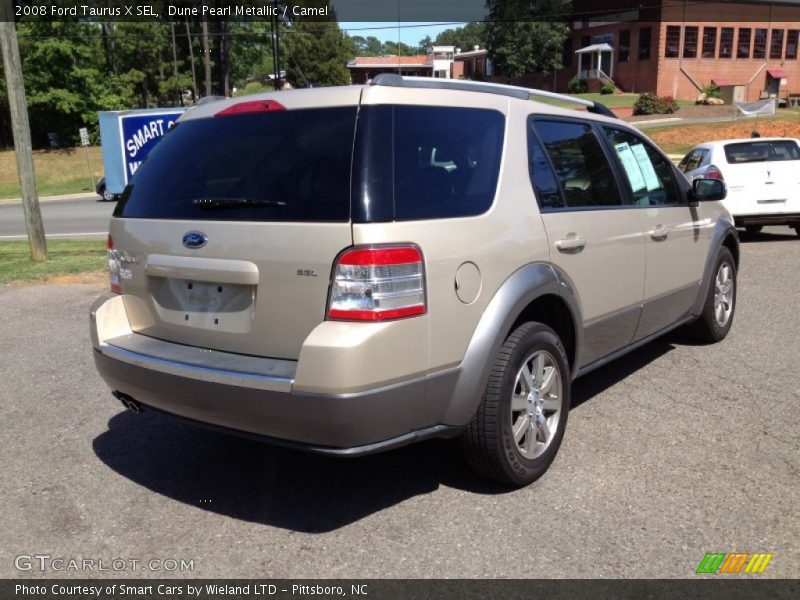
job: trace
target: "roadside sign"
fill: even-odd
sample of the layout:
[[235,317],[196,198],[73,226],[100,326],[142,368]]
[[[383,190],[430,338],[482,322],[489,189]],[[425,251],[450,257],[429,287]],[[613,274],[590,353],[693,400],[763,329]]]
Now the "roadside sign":
[[106,189],[113,194],[121,194],[144,159],[176,122],[186,109],[175,107],[169,108],[134,109],[123,111],[99,111],[99,129],[101,141]]
[[88,132],[87,128],[81,128],[80,127],[79,132],[82,147],[83,146],[89,146],[90,144]]
[[183,111],[177,112],[153,114],[141,114],[121,115],[120,122],[124,168],[124,180],[127,185],[144,158],[150,151],[170,129],[181,115]]

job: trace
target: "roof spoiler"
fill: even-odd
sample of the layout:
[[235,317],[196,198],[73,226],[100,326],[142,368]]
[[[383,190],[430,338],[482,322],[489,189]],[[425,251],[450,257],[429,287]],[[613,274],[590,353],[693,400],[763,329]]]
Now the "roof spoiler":
[[404,76],[390,73],[378,74],[372,81],[370,85],[396,87],[438,89],[445,89],[497,94],[524,100],[529,100],[533,98],[543,98],[576,104],[583,106],[590,112],[613,118],[619,118],[603,104],[586,100],[568,95],[541,90],[503,84],[473,81]]

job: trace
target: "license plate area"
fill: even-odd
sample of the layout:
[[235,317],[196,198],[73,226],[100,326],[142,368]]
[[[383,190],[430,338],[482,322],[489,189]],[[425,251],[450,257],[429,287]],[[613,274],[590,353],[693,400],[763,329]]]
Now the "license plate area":
[[163,322],[186,327],[234,333],[247,333],[252,325],[255,303],[255,286],[225,283],[219,283],[170,278],[151,277],[147,283],[158,315]]

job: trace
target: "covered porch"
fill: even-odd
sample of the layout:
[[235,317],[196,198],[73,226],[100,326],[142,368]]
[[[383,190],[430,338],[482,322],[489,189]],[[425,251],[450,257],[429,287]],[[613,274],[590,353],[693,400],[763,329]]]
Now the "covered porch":
[[613,78],[614,72],[613,47],[607,43],[601,43],[587,46],[576,51],[575,53],[578,57],[578,69],[576,77],[582,79],[599,79],[608,83],[614,83]]

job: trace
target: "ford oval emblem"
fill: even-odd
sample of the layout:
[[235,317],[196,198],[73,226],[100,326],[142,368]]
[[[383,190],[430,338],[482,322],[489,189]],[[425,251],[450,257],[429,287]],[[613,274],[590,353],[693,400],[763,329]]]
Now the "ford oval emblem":
[[203,247],[207,243],[208,239],[207,235],[205,233],[198,231],[191,231],[186,233],[183,237],[182,241],[184,246],[191,249],[195,249]]

